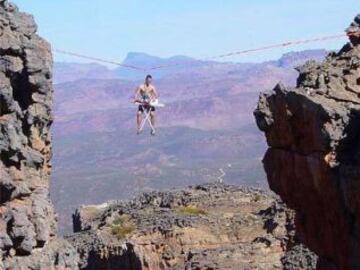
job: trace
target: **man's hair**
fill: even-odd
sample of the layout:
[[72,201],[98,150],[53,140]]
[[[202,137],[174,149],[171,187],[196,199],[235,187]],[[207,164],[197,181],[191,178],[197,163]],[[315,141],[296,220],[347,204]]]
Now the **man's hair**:
[[148,79],[152,79],[152,77],[149,73],[149,75],[147,75],[145,79],[147,80]]

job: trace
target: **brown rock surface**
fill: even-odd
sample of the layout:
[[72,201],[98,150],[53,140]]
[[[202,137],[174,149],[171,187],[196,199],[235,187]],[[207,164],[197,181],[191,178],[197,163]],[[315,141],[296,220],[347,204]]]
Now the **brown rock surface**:
[[37,27],[31,16],[18,11],[17,7],[7,1],[1,0],[0,7],[0,152],[0,269],[54,269],[77,269],[75,250],[63,240],[56,239],[56,220],[54,210],[49,198],[49,178],[51,170],[51,141],[50,126],[52,122],[52,116],[51,112],[53,91],[52,84],[52,57],[49,44],[36,34]]
[[[323,63],[309,62],[298,69],[300,73],[296,89],[288,89],[280,84],[275,87],[273,92],[261,94],[255,114],[259,128],[265,132],[269,148],[264,158],[264,165],[270,186],[290,207],[296,210],[296,227],[305,244],[319,255],[318,269],[337,269],[341,270],[360,269],[360,242],[359,238],[360,228],[359,172],[360,166],[359,150],[360,122],[360,46],[358,37],[351,35],[351,43],[347,44],[337,53],[331,53]],[[360,31],[360,16],[357,16],[348,31],[352,33]]]
[[[195,270],[216,269],[221,270],[270,269],[314,269],[316,260],[311,252],[294,252],[298,247],[293,224],[293,213],[273,197],[261,191],[218,184],[208,184],[177,191],[147,193],[129,202],[111,202],[98,206],[84,206],[75,213],[74,222],[77,233],[68,237],[81,255],[81,269],[128,270],[141,270],[176,269]],[[291,256],[287,257],[286,253],[292,251]]]

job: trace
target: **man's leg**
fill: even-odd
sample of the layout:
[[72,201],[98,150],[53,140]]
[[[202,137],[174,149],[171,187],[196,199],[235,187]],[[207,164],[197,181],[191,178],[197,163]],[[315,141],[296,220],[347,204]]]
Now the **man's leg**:
[[156,117],[155,111],[151,111],[150,115],[151,117],[151,122],[153,126],[154,127],[155,127]]
[[142,132],[140,131],[141,125],[143,119],[142,115],[143,115],[142,111],[139,110],[137,113],[137,133],[138,133]]
[[150,113],[150,120],[152,125],[154,129],[152,129],[151,134],[154,135],[155,135],[155,130],[156,116],[155,111],[152,110]]

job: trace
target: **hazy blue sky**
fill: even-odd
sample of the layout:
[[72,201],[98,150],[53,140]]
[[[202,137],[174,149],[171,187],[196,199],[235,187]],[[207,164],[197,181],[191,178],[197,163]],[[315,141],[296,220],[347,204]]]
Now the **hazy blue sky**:
[[[138,51],[164,57],[181,54],[199,58],[276,43],[284,41],[340,33],[347,27],[353,18],[360,10],[360,0],[243,0],[140,0],[102,0],[14,0],[22,10],[34,14],[40,30],[41,35],[48,39],[54,47],[118,61],[122,60],[128,52]],[[256,61],[278,57],[283,52],[308,48],[325,48],[332,49],[339,48],[345,40],[312,44],[277,50],[228,59],[235,61]],[[57,55],[56,60],[78,60]]]

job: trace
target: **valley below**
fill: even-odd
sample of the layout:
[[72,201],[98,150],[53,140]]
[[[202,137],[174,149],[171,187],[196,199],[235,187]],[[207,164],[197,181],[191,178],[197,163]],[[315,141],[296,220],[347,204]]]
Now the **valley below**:
[[[258,63],[243,63],[203,61],[180,55],[164,58],[131,51],[117,69],[93,63],[55,63],[55,75],[53,69],[52,45],[39,36],[33,16],[22,12],[10,1],[0,0],[0,187],[0,270],[275,270],[355,270],[360,268],[359,216],[360,112],[360,15],[356,16],[345,32],[350,40],[337,52],[311,50],[285,53],[280,59]],[[124,65],[145,67],[164,66],[168,69],[151,69],[165,108],[157,109],[157,136],[150,136],[148,128],[140,135],[135,134],[135,106],[131,101],[134,90],[143,80],[144,72],[124,69]]]
[[[126,71],[121,68],[115,70],[96,64],[55,63],[55,86],[54,109],[55,119],[53,129],[53,169],[51,195],[59,215],[61,233],[71,232],[71,215],[81,204],[93,204],[116,199],[128,199],[145,191],[158,190],[166,190],[202,183],[224,181],[225,183],[256,187],[267,189],[267,184],[261,161],[266,148],[265,140],[258,131],[252,115],[260,91],[271,89],[279,80],[294,86],[298,72],[294,68],[310,59],[322,60],[327,51],[320,50],[287,53],[279,60],[260,63],[237,63],[203,62],[189,58],[184,60],[195,62],[192,67],[172,67],[170,71],[153,73],[155,84],[166,107],[158,110],[158,135],[152,138],[146,129],[142,135],[135,135],[135,118],[136,108],[130,101],[136,87],[143,79],[141,74]],[[130,53],[123,63],[147,66],[175,62],[184,59],[180,57],[165,59],[138,53]]]

